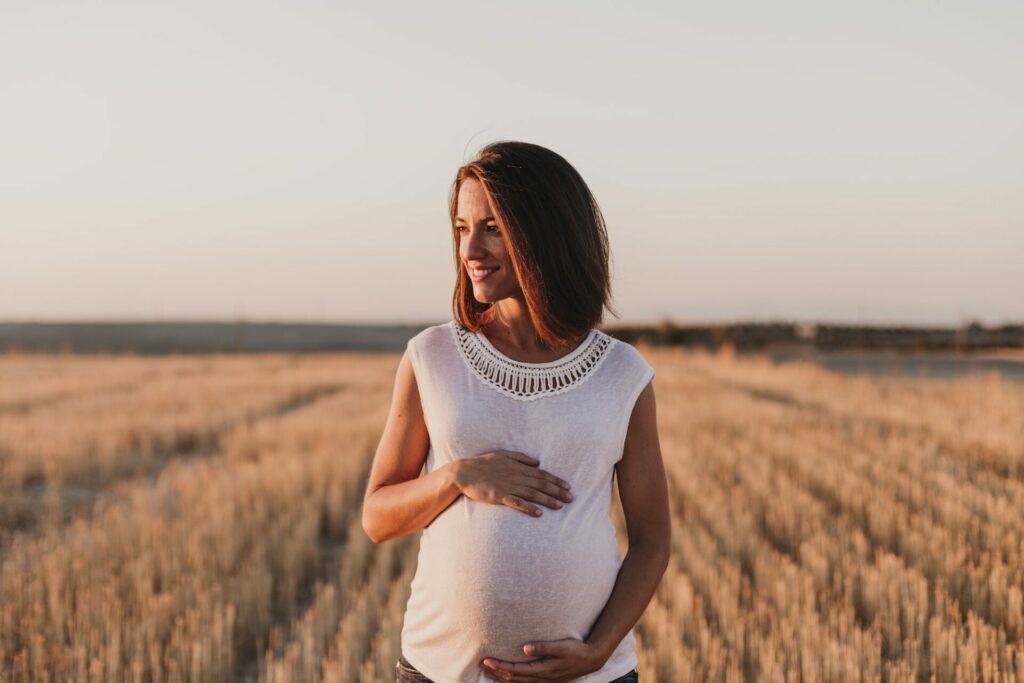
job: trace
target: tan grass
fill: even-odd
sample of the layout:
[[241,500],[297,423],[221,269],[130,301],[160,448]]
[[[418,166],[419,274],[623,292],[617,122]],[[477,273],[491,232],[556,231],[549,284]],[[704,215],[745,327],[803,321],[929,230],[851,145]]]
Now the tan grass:
[[[362,532],[358,512],[366,473],[386,416],[397,355],[326,354],[304,357],[83,358],[32,356],[0,358],[0,375],[13,389],[0,400],[1,491],[19,493],[29,485],[95,487],[99,503],[73,519],[8,532],[0,570],[0,681],[393,681],[401,620],[415,564],[418,533],[375,546]],[[659,423],[674,516],[672,562],[637,628],[642,681],[1023,681],[1024,661],[1024,384],[989,376],[950,381],[839,376],[806,364],[773,365],[765,359],[644,348],[657,373]],[[212,435],[206,451],[167,448],[179,433]],[[621,510],[612,510],[622,544],[625,539]],[[153,479],[127,477],[141,463]]]

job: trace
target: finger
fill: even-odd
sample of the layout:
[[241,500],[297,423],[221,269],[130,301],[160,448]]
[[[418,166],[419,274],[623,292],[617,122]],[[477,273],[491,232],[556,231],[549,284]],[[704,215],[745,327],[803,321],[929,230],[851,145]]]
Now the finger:
[[539,469],[532,470],[532,473],[558,486],[567,490],[571,488],[569,482],[545,470],[537,468]]
[[508,671],[503,668],[504,662],[490,658],[485,658],[481,664],[481,668],[487,677],[493,680],[506,681],[511,680],[513,675]]
[[556,657],[552,657],[526,662],[512,662],[490,659],[486,661],[492,661],[497,668],[499,675],[503,672],[510,673],[513,677],[530,678],[546,678],[563,669],[565,662]]
[[560,477],[538,467],[532,466],[519,468],[519,472],[523,476],[547,482],[560,488],[568,490],[570,488],[570,484]]
[[529,485],[535,489],[541,491],[546,494],[566,502],[571,502],[574,498],[573,494],[568,489],[554,483],[547,479],[536,477],[529,478]]
[[563,668],[558,661],[551,659],[545,659],[532,662],[514,663],[508,663],[500,667],[510,673],[515,677],[531,678],[540,677],[542,678],[555,672]]
[[[531,677],[525,677],[512,675],[504,676],[485,671],[485,675],[489,680],[502,681],[508,683],[544,683],[545,679],[541,679],[530,676]],[[550,683],[550,679],[546,680]]]
[[532,488],[517,488],[511,492],[525,500],[541,504],[553,509],[561,509],[564,505],[564,503],[551,496]]
[[535,517],[542,516],[542,510],[538,507],[530,504],[516,495],[508,494],[499,499],[501,503]]
[[545,680],[531,675],[521,675],[513,674],[503,669],[491,669],[483,666],[482,668],[486,677],[491,680],[502,681],[510,683],[532,683]]
[[571,487],[568,482],[554,475],[543,470],[533,468],[529,468],[522,471],[523,476],[528,477],[531,481],[535,480],[543,483],[548,487],[553,487],[558,490],[569,491]]

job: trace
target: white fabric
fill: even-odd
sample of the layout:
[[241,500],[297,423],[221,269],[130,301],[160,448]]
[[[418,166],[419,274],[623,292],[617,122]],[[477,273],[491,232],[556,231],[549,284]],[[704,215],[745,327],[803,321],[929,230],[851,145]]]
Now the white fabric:
[[[482,334],[468,332],[453,320],[421,331],[407,344],[431,441],[425,464],[428,473],[445,463],[499,449],[519,451],[540,459],[540,467],[569,482],[575,499],[557,510],[541,506],[543,514],[537,518],[503,505],[484,504],[461,495],[423,530],[417,566],[401,632],[401,652],[409,662],[435,683],[487,683],[480,662],[486,657],[522,662],[538,659],[522,654],[525,642],[586,637],[610,596],[621,562],[610,511],[614,466],[622,455],[628,422],[637,397],[655,372],[635,348],[594,328],[579,348],[550,363],[520,363],[501,354]],[[637,667],[635,638],[631,629],[601,670],[576,681],[606,683]]]

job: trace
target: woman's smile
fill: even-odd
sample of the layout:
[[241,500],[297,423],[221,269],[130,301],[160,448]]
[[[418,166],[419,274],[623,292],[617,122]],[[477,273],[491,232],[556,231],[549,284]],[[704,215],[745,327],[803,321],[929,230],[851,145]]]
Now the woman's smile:
[[499,269],[498,267],[478,268],[474,268],[470,267],[468,271],[471,278],[474,282],[481,282],[485,280],[494,272]]

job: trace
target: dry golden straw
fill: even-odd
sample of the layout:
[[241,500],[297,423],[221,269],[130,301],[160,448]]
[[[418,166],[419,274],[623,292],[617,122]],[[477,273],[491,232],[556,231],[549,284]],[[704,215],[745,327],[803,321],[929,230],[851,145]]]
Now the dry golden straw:
[[[401,621],[416,560],[418,534],[375,545],[362,532],[359,509],[368,468],[386,416],[398,356],[389,353],[149,358],[10,355],[0,364],[0,681],[393,681]],[[647,348],[643,352],[656,368],[660,431],[674,509],[673,561],[637,629],[642,681],[1024,681],[1024,385],[991,375],[939,380],[839,376],[806,364],[773,365],[764,359]],[[612,507],[621,542],[625,542],[621,511]]]

